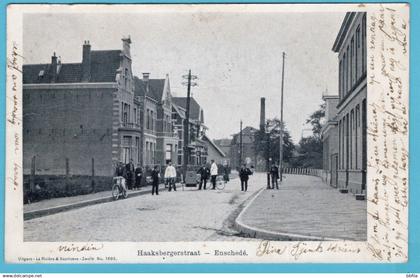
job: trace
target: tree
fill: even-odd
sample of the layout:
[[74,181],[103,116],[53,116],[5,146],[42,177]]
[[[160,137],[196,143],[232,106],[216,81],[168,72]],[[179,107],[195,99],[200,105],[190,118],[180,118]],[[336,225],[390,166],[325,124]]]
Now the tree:
[[306,121],[306,123],[312,124],[312,136],[301,138],[297,147],[298,156],[293,159],[292,163],[293,167],[311,168],[315,168],[320,169],[323,165],[322,161],[323,149],[323,145],[321,137],[322,133],[322,122],[325,116],[325,104],[321,104],[319,109],[312,113]]
[[312,113],[306,121],[307,125],[308,123],[312,125],[312,129],[313,135],[314,137],[321,138],[322,122],[322,121],[325,117],[325,103],[321,104],[319,109]]
[[[269,126],[267,130],[269,134],[270,142],[270,146],[269,153],[270,157],[274,163],[279,163],[280,141],[281,123],[279,119],[275,118],[268,120]],[[295,147],[291,137],[288,130],[284,126],[283,131],[283,161],[287,163],[291,161]],[[267,139],[268,135],[263,131],[259,130],[255,136],[255,142],[254,140],[255,148],[256,152],[263,157],[267,157]]]

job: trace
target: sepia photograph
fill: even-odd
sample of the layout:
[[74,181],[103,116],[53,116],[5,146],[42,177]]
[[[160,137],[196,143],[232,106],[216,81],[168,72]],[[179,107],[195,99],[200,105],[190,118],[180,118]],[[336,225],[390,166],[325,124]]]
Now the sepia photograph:
[[[406,71],[406,55],[398,61],[385,55],[399,55],[395,48],[387,54],[375,53],[383,42],[373,39],[374,28],[394,30],[398,24],[404,26],[406,9],[390,9],[377,5],[146,5],[85,6],[52,5],[24,5],[29,9],[19,13],[20,44],[11,44],[21,60],[21,110],[19,130],[21,137],[21,185],[17,191],[11,193],[19,204],[13,212],[22,230],[17,237],[22,244],[59,244],[58,250],[49,252],[106,250],[107,243],[147,243],[154,248],[137,244],[133,255],[138,260],[151,257],[200,257],[200,249],[171,254],[156,249],[159,243],[187,245],[214,242],[218,246],[202,253],[218,260],[243,258],[247,261],[259,256],[287,253],[292,261],[320,252],[318,261],[344,253],[343,259],[360,255],[361,261],[370,253],[378,260],[392,260],[368,243],[382,240],[369,229],[370,217],[382,224],[383,211],[399,219],[382,226],[391,231],[384,239],[396,233],[394,226],[406,218],[405,210],[394,207],[371,211],[390,195],[406,210],[407,180],[395,177],[407,173],[408,146],[406,141],[408,120],[385,111],[384,92],[374,88],[380,84],[399,96],[391,99],[392,107],[401,112],[409,95],[402,96],[407,82],[404,75],[397,80],[389,75],[396,69]],[[383,147],[386,151],[401,146],[402,150],[381,158],[377,157],[376,139],[392,135],[402,137]],[[395,260],[406,260],[405,245],[391,246]],[[403,54],[408,41],[402,41],[402,28],[391,43],[397,43]],[[390,170],[398,168],[400,172],[392,177],[380,172],[382,166]],[[234,247],[234,242],[252,244],[256,248]],[[377,28],[373,22],[383,23],[385,16],[393,22]],[[383,188],[390,188],[383,198],[379,197]],[[382,82],[377,71],[391,80]],[[34,262],[29,257],[18,262]]]

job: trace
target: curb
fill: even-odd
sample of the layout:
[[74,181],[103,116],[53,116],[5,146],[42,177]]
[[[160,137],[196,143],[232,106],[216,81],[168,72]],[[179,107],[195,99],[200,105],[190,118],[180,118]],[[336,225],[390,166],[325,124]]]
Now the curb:
[[[65,205],[52,207],[43,209],[24,212],[24,221],[45,216],[54,214],[66,211],[84,207],[102,203],[111,202],[115,200],[110,196],[108,197],[104,197],[93,199]],[[149,190],[133,192],[129,192],[128,197],[134,197],[151,193],[151,189],[147,189]],[[159,190],[162,191],[167,191],[166,187]]]
[[293,233],[288,233],[272,231],[258,228],[248,225],[243,222],[242,218],[244,214],[249,208],[259,195],[267,189],[264,188],[254,196],[243,209],[235,220],[234,223],[234,228],[241,233],[241,235],[245,237],[266,239],[266,240],[289,241],[336,241],[347,240],[345,239],[335,238],[314,236],[304,235]]

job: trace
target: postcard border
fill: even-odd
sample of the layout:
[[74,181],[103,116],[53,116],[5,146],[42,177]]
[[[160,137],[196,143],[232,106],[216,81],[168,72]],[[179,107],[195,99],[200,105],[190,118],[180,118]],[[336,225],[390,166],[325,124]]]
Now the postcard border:
[[[214,272],[298,272],[302,273],[315,272],[402,272],[407,273],[420,272],[420,241],[415,242],[416,238],[414,232],[420,230],[420,222],[415,220],[420,218],[420,204],[410,201],[409,219],[409,263],[393,264],[352,264],[348,263],[340,264],[313,263],[309,264],[300,263],[296,264],[242,264],[159,264],[121,264],[113,265],[109,264],[81,265],[72,264],[68,265],[37,265],[5,264],[4,234],[5,212],[5,193],[3,188],[0,193],[0,198],[3,203],[0,213],[1,225],[0,233],[1,241],[0,246],[1,252],[0,256],[2,272],[32,272],[61,273],[70,272],[74,273],[83,272],[118,272],[122,273],[137,272],[157,272],[161,273],[178,272]],[[412,77],[420,75],[419,65],[420,61],[420,54],[415,51],[410,52],[410,94],[409,98],[410,104],[410,122],[417,123],[420,119],[420,111],[413,108],[420,103],[420,96],[414,93],[420,86],[420,81]],[[2,64],[0,82],[1,89],[5,92],[6,72],[6,9],[8,4],[28,3],[40,5],[41,1],[13,1],[7,0],[1,3],[0,22],[3,42],[0,48],[2,52],[1,58]],[[420,135],[420,131],[416,130],[413,123],[410,127],[409,144],[409,184],[417,185],[420,181],[420,176],[415,176],[416,170],[420,170],[419,163],[415,158],[420,156],[419,144],[414,140]],[[390,3],[410,3],[410,47],[419,45],[420,24],[419,19],[411,16],[420,12],[420,3],[413,1],[398,2],[390,1],[382,1]],[[179,1],[173,0],[171,1],[124,1],[124,3],[150,3],[154,4],[163,3],[253,3],[259,4],[264,3],[291,3],[287,1],[198,1]],[[1,121],[0,126],[2,134],[0,141],[0,148],[5,154],[5,94],[1,94],[0,101],[2,105]],[[51,0],[42,2],[43,4],[68,3],[83,3],[98,4],[111,3],[122,4],[122,2],[109,0],[97,1],[85,1]],[[409,191],[410,200],[414,200],[420,197],[420,189],[416,186],[410,186]],[[361,1],[299,1],[299,3],[357,3]],[[0,177],[4,182],[5,174],[5,156],[1,156],[0,161],[1,172]],[[368,3],[373,3],[378,1],[362,1]]]

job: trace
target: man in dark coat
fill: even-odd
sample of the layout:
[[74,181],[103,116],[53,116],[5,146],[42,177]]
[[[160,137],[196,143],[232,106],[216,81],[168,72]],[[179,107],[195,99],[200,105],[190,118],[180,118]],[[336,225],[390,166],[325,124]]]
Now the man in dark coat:
[[116,168],[115,175],[116,177],[120,176],[126,178],[126,171],[124,166],[122,162],[119,162]]
[[131,161],[127,164],[126,165],[126,172],[127,178],[126,176],[127,184],[127,188],[130,190],[134,189],[133,188],[133,184],[135,168],[132,159],[129,160]]
[[143,172],[142,174],[142,169],[139,164],[138,164],[135,170],[135,187],[138,191],[139,188],[140,190],[142,177]]
[[207,181],[210,176],[210,170],[204,163],[203,165],[197,172],[199,175],[200,173],[200,178],[199,189],[197,190],[201,190],[202,188],[203,182],[204,184],[204,190],[206,190],[206,187]]
[[275,185],[277,190],[278,189],[279,189],[278,185],[279,173],[279,168],[275,165],[273,164],[270,169],[271,181],[271,189],[274,189]]
[[159,185],[159,173],[158,166],[154,166],[154,170],[153,168],[151,175],[152,179],[152,194],[153,196],[156,192],[156,195],[159,195],[158,189]]
[[253,174],[252,173],[251,171],[247,166],[246,168],[246,164],[243,164],[239,172],[239,176],[241,181],[241,191],[247,191],[249,176]]

